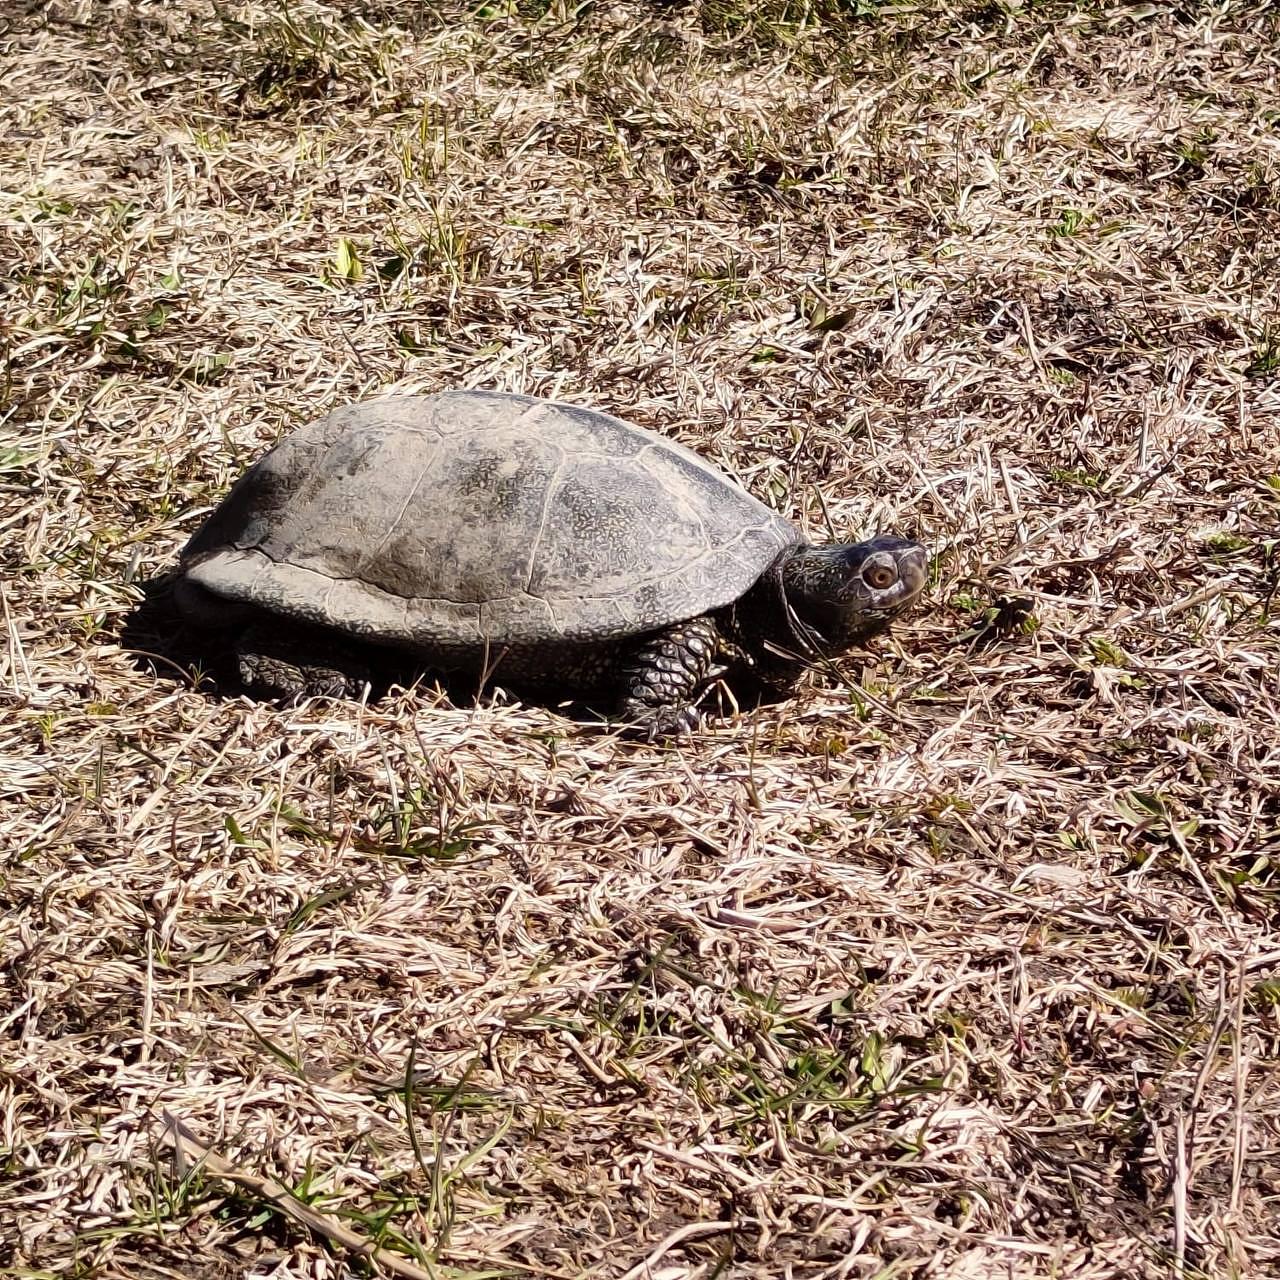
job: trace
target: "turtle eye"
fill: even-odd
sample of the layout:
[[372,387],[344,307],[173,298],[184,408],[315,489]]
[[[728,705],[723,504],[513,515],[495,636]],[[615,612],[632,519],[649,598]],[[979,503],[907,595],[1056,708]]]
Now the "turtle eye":
[[899,577],[896,571],[892,566],[882,563],[876,563],[867,566],[864,570],[862,575],[865,582],[874,589],[883,590],[893,586]]

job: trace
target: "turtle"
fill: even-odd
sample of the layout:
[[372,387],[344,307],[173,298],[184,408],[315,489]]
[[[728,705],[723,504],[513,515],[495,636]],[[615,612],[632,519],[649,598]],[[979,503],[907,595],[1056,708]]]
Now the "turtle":
[[173,600],[193,627],[231,630],[240,684],[258,698],[357,697],[394,653],[423,669],[499,678],[508,686],[606,702],[604,717],[656,737],[679,735],[701,724],[698,700],[719,675],[784,695],[807,667],[865,642],[919,597],[930,561],[921,543],[889,533],[851,544],[813,545],[788,521],[689,448],[604,412],[546,399],[483,390],[449,390],[427,395],[391,395],[346,405],[284,437],[241,476],[180,553]]

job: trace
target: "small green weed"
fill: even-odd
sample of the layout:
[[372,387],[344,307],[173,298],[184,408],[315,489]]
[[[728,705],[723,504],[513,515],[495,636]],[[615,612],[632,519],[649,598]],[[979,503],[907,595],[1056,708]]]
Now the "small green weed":
[[1049,228],[1050,237],[1061,238],[1074,236],[1088,221],[1086,214],[1076,208],[1066,207],[1059,212],[1058,221]]

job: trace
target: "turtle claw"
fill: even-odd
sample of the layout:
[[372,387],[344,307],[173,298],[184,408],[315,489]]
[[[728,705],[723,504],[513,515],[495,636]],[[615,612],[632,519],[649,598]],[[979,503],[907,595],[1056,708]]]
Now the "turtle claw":
[[657,707],[650,706],[631,708],[627,729],[630,734],[644,739],[651,743],[663,740],[687,738],[701,726],[702,717],[695,707],[686,705],[664,705]]

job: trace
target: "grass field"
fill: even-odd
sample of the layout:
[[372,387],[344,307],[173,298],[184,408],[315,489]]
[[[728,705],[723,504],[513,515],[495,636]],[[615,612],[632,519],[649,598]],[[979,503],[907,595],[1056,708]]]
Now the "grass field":
[[[380,1276],[843,1279],[1268,1277],[1280,1274],[1280,629],[1280,23],[1271,4],[720,0],[644,4],[170,3],[18,0],[0,19],[0,1276],[126,1280]],[[938,559],[926,601],[886,638],[779,705],[717,719],[680,746],[638,744],[498,694],[452,703],[428,683],[368,705],[317,701],[286,710],[211,691],[199,663],[173,662],[137,606],[235,476],[280,435],[343,401],[451,385],[549,394],[620,414],[691,444],[820,539],[894,528],[928,540]]]

